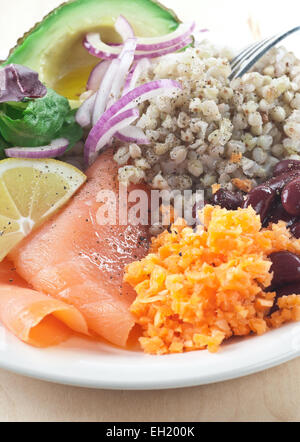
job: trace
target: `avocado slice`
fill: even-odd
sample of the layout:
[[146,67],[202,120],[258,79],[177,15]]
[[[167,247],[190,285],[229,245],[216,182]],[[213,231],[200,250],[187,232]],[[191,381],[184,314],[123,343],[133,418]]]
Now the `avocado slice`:
[[72,0],[63,4],[53,11],[22,38],[11,52],[5,64],[14,63],[24,65],[38,72],[41,81],[50,88],[72,100],[76,100],[84,90],[90,71],[100,61],[90,55],[82,46],[83,37],[86,33],[92,31],[99,31],[103,40],[107,42],[120,43],[119,37],[112,26],[120,14],[124,15],[132,25],[137,36],[148,37],[162,35],[172,32],[177,28],[179,21],[174,13],[153,0]]

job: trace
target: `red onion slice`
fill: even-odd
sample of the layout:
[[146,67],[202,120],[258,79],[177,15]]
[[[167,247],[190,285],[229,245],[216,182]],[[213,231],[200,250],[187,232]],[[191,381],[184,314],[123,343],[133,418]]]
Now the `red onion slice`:
[[88,33],[85,37],[83,41],[83,45],[92,56],[106,60],[111,60],[117,58],[120,54],[123,47],[119,45],[115,46],[110,46],[104,43],[101,39],[98,33],[92,32],[94,33]]
[[139,77],[149,69],[151,65],[150,61],[146,58],[143,58],[136,63],[135,63],[128,75],[124,86],[123,93],[122,95],[124,95],[135,88]]
[[117,31],[122,38],[124,42],[128,39],[131,38],[135,37],[135,34],[133,28],[124,16],[120,15],[116,21],[114,26],[116,31]]
[[[173,52],[183,48],[192,42],[192,34],[195,28],[195,23],[191,24],[183,24],[178,27],[176,31],[163,37],[147,38],[138,38],[137,41],[136,54],[135,59],[140,59],[146,57],[153,58]],[[121,51],[122,46],[118,45],[110,46],[101,41],[101,37],[98,33],[92,32],[86,35],[84,39],[83,44],[90,54],[96,57],[107,60],[111,60],[117,58]]]
[[119,57],[120,63],[119,68],[115,76],[114,82],[113,82],[110,94],[110,99],[108,105],[108,107],[114,103],[119,97],[124,86],[130,68],[133,62],[135,53],[136,45],[136,38],[129,38],[125,42],[121,53]]
[[29,147],[16,147],[5,149],[5,154],[6,152],[7,157],[14,158],[36,159],[40,159],[55,158],[60,156],[64,154],[69,144],[69,140],[64,138],[60,138],[52,141],[50,145],[46,146],[36,147],[33,148]]
[[123,142],[128,143],[132,143],[146,145],[151,143],[144,133],[139,127],[135,126],[129,126],[117,132],[114,136],[116,138]]
[[163,94],[164,95],[171,95],[179,90],[182,90],[182,86],[177,81],[169,79],[164,79],[160,80],[156,80],[139,86],[126,94],[122,97],[105,112],[101,117],[99,121],[103,124],[106,122],[118,113],[123,110],[134,107],[145,101]]
[[139,86],[130,91],[119,100],[112,106],[111,106],[103,116],[103,119],[109,118],[122,110],[130,108],[137,106],[143,102],[151,99],[161,95],[170,96],[179,90],[182,90],[182,87],[179,82],[169,79],[164,79],[160,80],[155,80],[151,82],[146,83]]
[[192,35],[194,31],[196,26],[195,22],[190,24],[186,23],[184,24],[180,24],[174,32],[161,37],[145,38],[138,38],[137,51],[148,52],[153,52],[157,50],[160,50],[175,46],[182,41],[187,39]]
[[[99,34],[93,33],[89,33],[86,37],[83,44],[90,54],[98,58],[106,60],[111,60],[116,59],[119,55],[121,51],[122,46],[109,46],[103,43],[100,39]],[[152,52],[145,52],[137,51],[135,55],[135,60],[139,60],[146,57],[149,58],[155,58],[171,53],[175,52],[179,50],[192,43],[194,38],[188,37],[187,39],[181,40],[175,45],[161,50],[155,50]]]
[[120,130],[134,122],[139,116],[139,111],[136,109],[129,109],[115,116],[103,124],[100,119],[89,134],[88,141],[85,146],[85,159],[87,164],[89,165],[95,160],[97,152],[103,149],[109,142],[116,132]]
[[135,62],[132,67],[127,76],[124,86],[122,94],[122,96],[129,92],[129,91],[133,89],[131,86],[132,79],[137,67],[137,64],[140,62]]
[[97,64],[91,72],[87,83],[87,90],[91,90],[96,92],[99,88],[102,81],[110,65],[110,61],[109,61],[104,60]]
[[[130,55],[132,55],[130,64],[127,64],[127,70],[126,75],[124,69],[124,75],[122,78],[122,83],[125,84],[123,89],[122,96],[126,95],[126,93],[135,88],[136,83],[140,75],[144,71],[149,67],[150,63],[146,58],[141,60],[133,66],[128,74],[128,70],[133,61],[134,57],[134,52]],[[149,144],[149,141],[144,133],[140,128],[133,126],[129,126],[115,133],[114,137],[118,138],[120,141],[128,143],[145,144]],[[124,49],[128,42],[132,39],[129,39],[125,42]],[[127,73],[126,81],[124,80]],[[111,94],[115,96],[118,96],[115,94]],[[111,105],[114,103],[112,101]]]
[[76,116],[75,118],[77,123],[83,128],[87,127],[91,125],[92,117],[93,112],[96,98],[96,93],[93,94],[93,95],[86,100],[82,104],[77,111]]
[[[151,65],[150,61],[146,58],[144,58],[139,61],[135,63],[128,75],[123,90],[122,96],[125,95],[136,87],[136,84],[141,74],[148,70]],[[135,126],[130,126],[127,128],[125,128],[121,131],[116,133],[115,136],[117,138],[122,142],[139,144],[150,144],[149,140],[141,129]]]
[[104,76],[99,89],[96,96],[95,103],[92,120],[93,125],[94,125],[106,109],[109,98],[114,80],[117,74],[120,65],[120,61],[121,60],[117,59],[112,61]]
[[[117,114],[118,117],[120,112],[131,108],[134,112],[138,114],[138,110],[133,108],[144,101],[163,94],[168,95],[182,89],[181,85],[176,81],[167,79],[164,80],[157,80],[142,85],[134,89],[125,95],[108,109],[100,118],[89,134],[85,146],[85,154],[87,162],[90,164],[92,156],[96,149],[96,144],[100,138],[104,127],[106,127]],[[132,123],[128,123],[121,127],[116,128],[113,134],[109,136],[108,140],[117,132]],[[120,115],[124,115],[124,111],[123,113]]]
[[134,60],[139,60],[147,56],[148,59],[158,58],[159,57],[170,54],[170,53],[174,53],[180,50],[193,43],[193,37],[188,37],[187,39],[180,41],[177,45],[160,50],[159,50],[152,52],[136,53]]

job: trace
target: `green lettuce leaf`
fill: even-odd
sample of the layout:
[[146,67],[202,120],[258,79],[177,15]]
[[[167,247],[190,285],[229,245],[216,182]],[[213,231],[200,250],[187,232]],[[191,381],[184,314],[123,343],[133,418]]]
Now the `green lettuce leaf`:
[[69,140],[69,146],[67,150],[68,150],[72,149],[77,142],[83,137],[83,131],[81,127],[77,123],[75,119],[75,117],[77,110],[75,109],[70,112],[65,119],[64,123],[62,127],[58,133],[57,133],[55,138],[65,138]]
[[71,110],[68,100],[51,89],[48,89],[47,95],[42,98],[20,103],[6,103],[0,107],[0,132],[5,141],[9,143],[13,146],[28,147],[34,147],[48,145],[52,140],[63,136],[69,138],[71,148],[82,136],[82,131],[75,121],[74,111]]
[[0,160],[6,158],[5,151],[5,149],[11,147],[4,139],[1,135],[0,133]]

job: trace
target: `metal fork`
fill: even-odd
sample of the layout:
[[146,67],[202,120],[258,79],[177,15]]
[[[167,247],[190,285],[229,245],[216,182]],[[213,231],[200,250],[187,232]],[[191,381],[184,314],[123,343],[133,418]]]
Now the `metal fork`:
[[232,72],[229,77],[230,81],[234,79],[242,76],[249,71],[261,57],[280,42],[292,34],[300,30],[300,26],[298,26],[280,34],[278,34],[270,38],[267,38],[259,42],[257,42],[249,46],[239,53],[236,57],[232,59],[231,63]]

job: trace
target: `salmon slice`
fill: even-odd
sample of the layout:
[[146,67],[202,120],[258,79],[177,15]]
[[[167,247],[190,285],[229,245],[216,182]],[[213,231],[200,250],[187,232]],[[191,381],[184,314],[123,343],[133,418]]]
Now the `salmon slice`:
[[[119,346],[125,346],[131,329],[134,325],[134,320],[128,309],[136,296],[134,290],[123,282],[124,267],[129,263],[144,257],[148,250],[148,226],[120,225],[118,213],[115,225],[99,225],[99,210],[104,201],[98,203],[100,190],[111,191],[118,199],[119,193],[119,185],[117,177],[118,168],[113,158],[113,153],[110,149],[101,155],[87,173],[88,181],[73,198],[65,209],[22,242],[12,253],[11,257],[20,275],[37,290],[41,291],[76,307],[85,316],[90,330]],[[121,213],[128,210],[122,202]],[[148,190],[142,186],[135,186],[135,189]],[[127,190],[133,190],[133,186]]]
[[20,276],[17,272],[15,266],[14,268],[14,263],[10,262],[7,258],[1,262],[0,265],[0,284],[4,284],[9,285],[18,286],[26,288],[30,288],[27,282],[22,278]]
[[0,265],[0,320],[8,329],[20,339],[31,345],[39,347],[46,347],[59,344],[69,338],[73,330],[79,333],[89,334],[86,322],[83,316],[76,308],[37,291],[30,289],[28,285],[17,273],[12,263],[5,259]]

